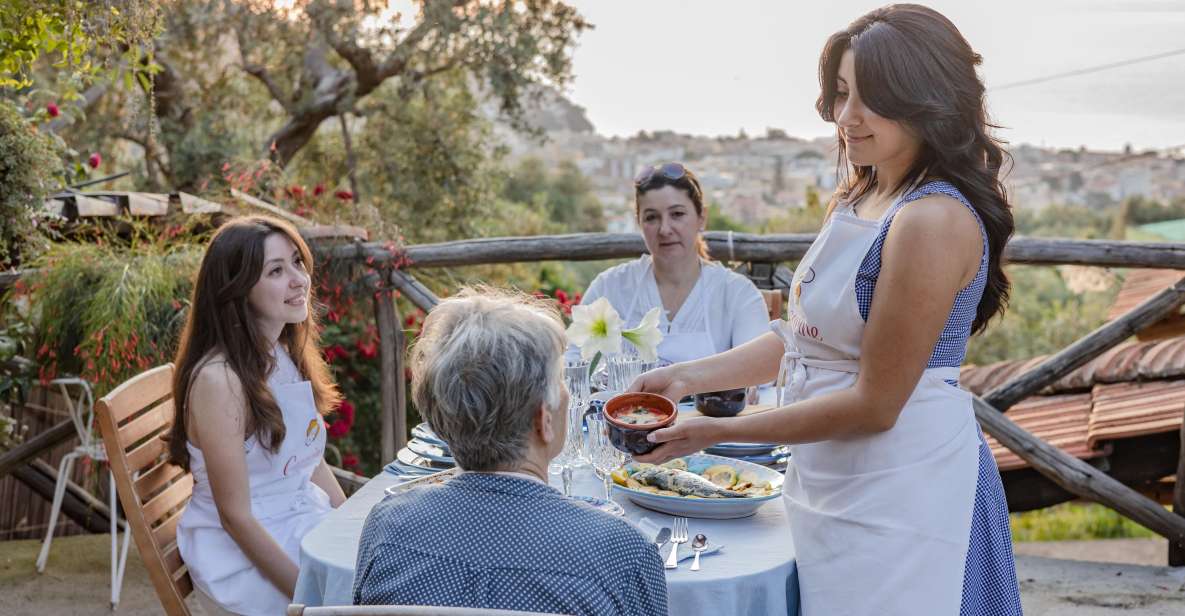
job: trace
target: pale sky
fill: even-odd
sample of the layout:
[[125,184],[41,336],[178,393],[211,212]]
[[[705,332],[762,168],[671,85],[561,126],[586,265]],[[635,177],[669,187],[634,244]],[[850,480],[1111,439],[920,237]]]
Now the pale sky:
[[[665,129],[701,135],[733,135],[742,128],[752,136],[764,134],[766,127],[779,127],[796,136],[814,137],[833,133],[812,108],[818,89],[816,73],[818,56],[827,36],[883,2],[855,0],[811,1],[775,0],[570,0],[596,28],[581,35],[573,60],[575,78],[565,94],[585,108],[598,133],[609,136]],[[1185,48],[1185,0],[933,0],[927,4],[948,16],[985,60],[980,71],[988,87]],[[1128,142],[1138,149],[1185,145],[1185,54],[1091,74],[989,94],[989,108],[996,122],[1008,128],[998,134],[1012,143],[1119,150]]]

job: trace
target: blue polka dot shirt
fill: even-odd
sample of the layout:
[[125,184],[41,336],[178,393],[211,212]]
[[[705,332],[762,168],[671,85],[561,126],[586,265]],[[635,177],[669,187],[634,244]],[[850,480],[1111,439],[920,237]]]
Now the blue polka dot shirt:
[[667,597],[662,562],[655,546],[629,523],[568,498],[544,483],[507,475],[466,472],[440,485],[419,487],[387,498],[368,515],[360,542],[353,593],[355,605],[432,605],[514,610],[574,615],[667,615]]

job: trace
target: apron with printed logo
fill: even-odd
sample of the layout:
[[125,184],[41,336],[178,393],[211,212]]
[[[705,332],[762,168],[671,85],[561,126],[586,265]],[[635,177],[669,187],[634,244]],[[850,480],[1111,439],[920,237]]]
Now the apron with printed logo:
[[[278,451],[273,454],[253,436],[244,443],[252,514],[295,563],[300,563],[300,541],[331,509],[327,494],[310,479],[322,459],[326,443],[325,424],[315,405],[311,383],[307,381],[287,383],[273,375],[267,382],[283,415],[287,433]],[[223,608],[238,614],[263,615],[283,614],[291,600],[277,589],[257,568],[222,527],[209,483],[206,466],[201,450],[187,444],[191,457],[191,469],[195,481],[193,494],[178,526],[177,538],[179,550],[196,586]],[[291,374],[296,370],[282,350],[277,357],[277,373]]]
[[[958,368],[926,369],[892,429],[870,436],[792,446],[783,490],[799,571],[802,615],[953,615],[959,613],[977,479],[979,442],[970,394],[945,381],[958,379]],[[856,381],[864,327],[855,290],[856,274],[879,232],[881,222],[862,219],[847,205],[837,208],[797,268],[792,284],[788,320],[770,324],[786,345],[778,377],[780,405],[850,388]],[[884,216],[901,206],[899,199]]]
[[[652,306],[639,306],[638,298],[645,285],[654,284],[654,295],[659,297],[660,321],[660,328],[665,326],[666,330],[657,348],[658,359],[663,365],[690,361],[717,354],[708,316],[708,310],[711,294],[705,281],[705,274],[702,270],[698,280],[679,311],[698,309],[701,313],[698,328],[680,332],[671,332],[672,322],[668,319],[654,280],[652,263],[647,259],[635,282],[636,293],[624,314],[631,326],[635,326]],[[689,327],[695,327],[693,322]]]

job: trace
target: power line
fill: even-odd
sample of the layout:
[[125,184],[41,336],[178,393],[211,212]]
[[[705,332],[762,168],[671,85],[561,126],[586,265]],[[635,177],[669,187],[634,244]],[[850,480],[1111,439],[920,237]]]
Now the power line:
[[988,88],[991,92],[1037,84],[1064,78],[1099,72],[1116,68],[1155,60],[1185,54],[1185,48],[1105,64],[1051,75],[1008,83]]

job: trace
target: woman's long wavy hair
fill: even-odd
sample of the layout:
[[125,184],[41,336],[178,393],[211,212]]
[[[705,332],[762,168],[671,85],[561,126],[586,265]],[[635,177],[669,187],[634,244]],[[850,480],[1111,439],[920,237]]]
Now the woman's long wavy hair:
[[[985,89],[975,70],[982,60],[950,20],[928,7],[912,4],[894,4],[871,11],[829,38],[820,57],[819,76],[821,91],[815,106],[823,119],[833,123],[839,65],[846,50],[853,51],[857,86],[867,107],[882,117],[899,122],[923,143],[919,156],[895,190],[908,186],[923,176],[948,180],[968,199],[981,218],[986,231],[989,255],[987,283],[972,326],[972,334],[981,331],[992,317],[1005,310],[1011,285],[1002,267],[1002,252],[1014,229],[1013,216],[1001,175],[1002,167],[1012,159],[989,131],[998,127],[990,123],[985,105]],[[853,165],[847,159],[844,140],[838,139],[837,190],[832,209],[839,200],[858,200],[878,185],[874,167]]]
[[[201,263],[175,361],[173,396],[176,411],[169,437],[169,454],[172,462],[188,470],[190,459],[187,449],[189,414],[189,392],[195,372],[215,354],[219,354],[240,381],[249,408],[245,437],[254,436],[274,454],[283,442],[286,431],[282,413],[266,382],[275,365],[271,343],[260,330],[247,298],[263,272],[266,239],[273,234],[282,234],[296,246],[311,277],[313,264],[310,249],[293,227],[286,223],[269,217],[252,216],[234,219],[221,226],[212,238]],[[337,407],[340,397],[319,347],[320,331],[315,319],[315,310],[311,309],[305,322],[285,325],[279,339],[303,377],[310,381],[317,409],[323,415]]]

